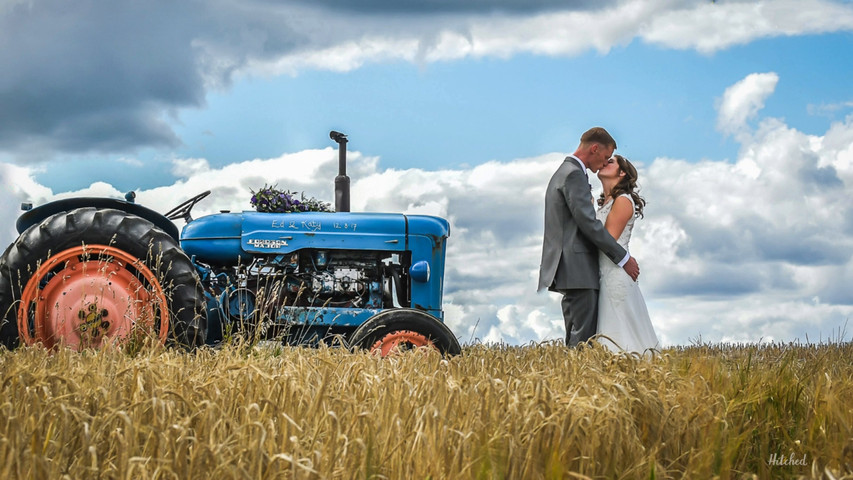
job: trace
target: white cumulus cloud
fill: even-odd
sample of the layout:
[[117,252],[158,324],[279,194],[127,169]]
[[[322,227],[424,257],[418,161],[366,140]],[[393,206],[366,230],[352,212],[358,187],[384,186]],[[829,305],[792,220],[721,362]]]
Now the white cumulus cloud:
[[777,0],[747,1],[725,2],[658,2],[660,10],[644,18],[646,28],[637,32],[646,42],[681,49],[694,49],[707,54],[736,45],[745,44],[757,39],[784,36],[789,36],[849,30],[853,27],[853,11],[848,3],[819,0]]
[[755,117],[764,106],[764,102],[774,91],[779,79],[776,73],[771,72],[767,73],[754,73],[726,89],[719,103],[717,128],[723,133],[737,136],[749,132],[747,122]]

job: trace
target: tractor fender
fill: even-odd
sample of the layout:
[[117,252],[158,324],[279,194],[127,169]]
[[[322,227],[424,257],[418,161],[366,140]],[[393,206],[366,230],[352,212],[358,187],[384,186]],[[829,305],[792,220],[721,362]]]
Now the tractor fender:
[[144,206],[126,201],[112,198],[96,197],[77,197],[54,201],[34,208],[20,215],[16,223],[16,228],[19,234],[57,213],[70,211],[85,207],[93,207],[97,209],[113,209],[120,210],[147,220],[179,242],[179,232],[177,226],[163,215]]

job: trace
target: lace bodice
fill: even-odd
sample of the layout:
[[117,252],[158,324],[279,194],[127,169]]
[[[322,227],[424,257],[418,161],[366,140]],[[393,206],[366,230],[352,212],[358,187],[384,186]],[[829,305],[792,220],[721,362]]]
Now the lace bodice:
[[[622,232],[618,240],[618,243],[627,250],[636,216],[632,215]],[[614,199],[611,199],[600,207],[598,209],[596,213],[597,219],[604,224],[606,223],[606,219],[609,214],[613,204]],[[635,207],[633,200],[629,194],[622,194],[621,197],[626,197],[631,203],[632,209]]]

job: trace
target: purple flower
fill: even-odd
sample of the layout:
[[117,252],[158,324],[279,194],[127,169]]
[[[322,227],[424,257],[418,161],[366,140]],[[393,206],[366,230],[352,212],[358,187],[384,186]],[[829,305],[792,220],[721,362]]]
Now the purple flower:
[[276,185],[270,186],[264,185],[263,188],[257,191],[251,191],[252,195],[249,203],[254,206],[257,211],[262,212],[291,213],[289,212],[309,212],[313,211],[324,212],[332,211],[327,203],[319,201],[312,197],[306,199],[304,193],[300,193],[300,199],[295,198],[298,192],[294,192],[278,189]]

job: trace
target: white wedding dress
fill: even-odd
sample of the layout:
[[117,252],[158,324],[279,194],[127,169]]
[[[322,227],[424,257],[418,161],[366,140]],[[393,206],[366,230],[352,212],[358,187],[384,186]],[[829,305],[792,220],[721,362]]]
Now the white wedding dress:
[[[602,335],[596,339],[611,350],[617,352],[622,351],[646,353],[648,349],[658,349],[660,345],[652,324],[646,305],[637,282],[634,282],[622,268],[615,264],[603,253],[599,253],[600,280],[598,329],[597,334]],[[636,216],[631,216],[618,240],[619,244],[627,250]],[[612,207],[613,198],[597,209],[597,219],[604,223]],[[634,204],[629,194],[622,194],[630,200]]]

